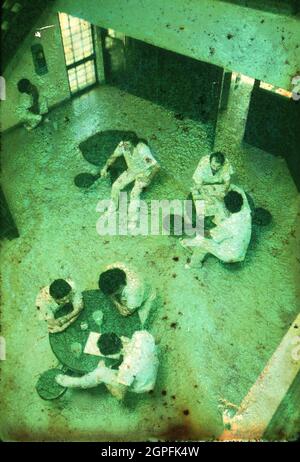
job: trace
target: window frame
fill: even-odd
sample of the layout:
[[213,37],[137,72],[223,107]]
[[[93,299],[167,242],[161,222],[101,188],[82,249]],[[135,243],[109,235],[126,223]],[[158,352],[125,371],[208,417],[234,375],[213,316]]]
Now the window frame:
[[[97,64],[96,45],[95,40],[95,26],[87,21],[90,27],[91,36],[92,42],[92,53],[88,56],[81,59],[70,64],[67,64],[66,57],[63,32],[60,19],[60,14],[65,14],[68,16],[73,16],[63,12],[57,12],[61,40],[64,56],[67,77],[70,94],[71,98],[76,97],[88,91],[94,87],[98,85],[99,81],[98,79]],[[78,81],[76,76],[77,91],[72,91],[69,77],[69,69],[75,69],[79,66],[90,61],[93,63],[94,74],[95,78],[95,82],[89,84],[83,88],[80,89],[78,86]],[[72,49],[74,49],[73,45],[72,36],[72,29],[69,24],[68,28],[70,32],[71,43]],[[76,19],[82,20],[80,17]]]

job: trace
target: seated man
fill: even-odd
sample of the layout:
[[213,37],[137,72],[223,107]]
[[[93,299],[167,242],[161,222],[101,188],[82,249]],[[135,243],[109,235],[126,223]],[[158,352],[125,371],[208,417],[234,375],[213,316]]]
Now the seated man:
[[146,331],[136,331],[132,336],[131,340],[125,337],[119,338],[116,334],[110,333],[105,333],[101,335],[98,341],[98,346],[99,350],[102,355],[112,355],[118,353],[123,356],[123,360],[118,369],[111,369],[105,366],[102,360],[95,370],[81,377],[72,377],[65,375],[60,375],[56,376],[56,381],[62,386],[72,388],[83,388],[83,389],[95,387],[103,382],[113,395],[118,399],[122,399],[127,390],[136,393],[144,393],[153,390],[156,380],[158,367],[157,346],[156,348],[154,337]]
[[156,297],[156,290],[144,281],[144,279],[141,275],[124,264],[120,262],[108,266],[105,271],[99,275],[99,287],[102,292],[110,297],[118,310],[123,316],[128,316],[138,309],[138,313],[143,326],[148,317],[152,304]]
[[112,203],[110,208],[108,209],[108,213],[112,213],[113,211],[118,209],[120,191],[124,189],[129,183],[135,182],[130,195],[130,201],[128,213],[129,217],[129,226],[134,227],[138,218],[138,200],[143,189],[148,186],[159,169],[159,165],[154,158],[146,141],[138,138],[134,133],[129,133],[125,139],[118,145],[114,152],[107,161],[101,172],[101,178],[108,176],[108,169],[115,161],[119,156],[124,156],[128,169],[120,175],[118,179],[112,184],[111,199]]
[[49,286],[44,287],[40,292],[36,300],[36,306],[39,311],[40,319],[47,321],[49,333],[55,333],[64,331],[67,327],[75,321],[83,308],[83,301],[81,292],[76,289],[74,282],[69,279],[66,280],[62,279],[57,279]]
[[225,158],[224,154],[220,152],[215,152],[210,155],[204,156],[200,161],[193,176],[193,180],[194,184],[191,190],[194,201],[197,200],[205,200],[205,216],[211,216],[218,214],[218,209],[230,185],[230,179],[233,173],[233,170],[230,164]]
[[17,108],[17,112],[23,122],[26,129],[30,130],[36,127],[42,120],[42,116],[48,112],[48,108],[47,104],[46,99],[41,97],[38,90],[36,86],[31,83],[28,79],[21,79],[17,84],[19,92],[21,93],[19,104]]
[[236,190],[232,190],[228,192],[224,199],[227,217],[217,221],[217,226],[210,230],[210,238],[206,238],[200,235],[193,239],[188,239],[181,241],[183,247],[193,247],[193,254],[191,262],[192,267],[202,266],[203,261],[207,253],[212,254],[224,262],[230,263],[235,262],[239,262],[244,260],[251,236],[251,212],[245,195],[237,191],[240,188],[235,187]]

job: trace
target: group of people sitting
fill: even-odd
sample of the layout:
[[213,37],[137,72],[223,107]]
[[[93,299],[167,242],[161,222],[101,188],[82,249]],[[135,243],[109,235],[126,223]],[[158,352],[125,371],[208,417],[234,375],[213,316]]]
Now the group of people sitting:
[[[239,262],[244,260],[251,237],[251,212],[245,192],[235,185],[231,184],[231,178],[234,172],[231,165],[222,152],[215,152],[201,158],[193,177],[193,184],[191,191],[194,203],[200,200],[205,202],[205,217],[210,218],[214,226],[206,236],[199,234],[193,239],[184,239],[180,242],[185,248],[194,249],[190,267],[199,267],[208,253],[212,254],[224,262],[228,263]],[[117,147],[101,171],[101,177],[106,177],[108,170],[119,156],[125,157],[127,168],[112,185],[110,205],[104,213],[109,215],[118,209],[120,191],[130,183],[135,182],[130,196],[130,202],[128,210],[129,228],[133,230],[138,220],[138,200],[143,189],[148,186],[160,167],[158,163],[154,158],[146,141],[137,137],[134,133],[129,132],[127,136]]]
[[[103,360],[99,361],[97,368],[93,371],[80,377],[58,374],[55,379],[60,386],[72,388],[91,388],[103,383],[116,399],[122,399],[127,390],[136,393],[144,393],[153,390],[155,385],[158,367],[158,357],[154,337],[145,330],[138,330],[133,333],[132,338],[120,337],[113,332],[105,332],[101,334],[97,343],[98,352],[104,357],[119,356],[122,360],[118,368],[114,369],[106,366]],[[142,328],[148,318],[152,305],[156,297],[156,290],[144,280],[140,273],[122,263],[115,263],[106,268],[100,275],[98,285],[100,291],[112,301],[114,306],[123,317],[129,316],[137,311]],[[36,304],[41,319],[47,322],[49,333],[56,335],[66,330],[80,315],[84,307],[84,303],[81,291],[77,289],[73,280],[56,279],[48,286],[43,288],[37,297]],[[64,313],[68,306],[68,314]]]
[[[206,254],[211,253],[224,262],[235,262],[244,260],[251,235],[251,212],[245,192],[230,182],[234,170],[221,152],[217,152],[202,158],[193,176],[192,196],[194,201],[205,200],[205,217],[211,217],[213,227],[204,236],[199,234],[192,239],[185,239],[180,242],[185,247],[193,250],[191,266],[201,266]],[[153,336],[145,330],[137,330],[131,339],[117,336],[114,332],[101,333],[97,345],[101,356],[117,355],[124,357],[117,369],[109,368],[101,359],[96,369],[80,377],[57,374],[56,381],[60,386],[72,388],[92,388],[103,382],[116,399],[122,399],[127,389],[139,394],[154,389],[158,366],[157,348]],[[98,285],[100,291],[112,301],[115,308],[122,316],[126,317],[137,311],[142,327],[145,324],[156,296],[156,290],[146,283],[142,275],[125,264],[118,262],[109,266],[100,274]],[[67,329],[80,315],[84,307],[82,294],[71,280],[59,279],[41,290],[36,302],[41,318],[47,321],[49,333],[57,334]],[[134,146],[127,139],[126,143],[120,144],[103,169],[101,174],[106,175],[107,169],[118,156],[125,153],[128,160],[128,171],[124,172],[113,186],[112,196],[114,211],[118,206],[118,195],[122,186],[135,179],[134,189],[140,193],[142,189],[150,180],[158,169],[157,164],[150,155],[148,146],[140,141]],[[139,161],[140,169],[136,167],[137,163],[131,159],[132,151]],[[72,307],[66,313],[66,306]]]
[[[205,218],[210,217],[213,227],[204,234],[197,234],[194,238],[181,240],[181,244],[193,253],[189,267],[201,267],[206,255],[212,254],[224,262],[238,262],[244,260],[251,235],[251,212],[245,192],[230,182],[234,170],[222,152],[215,152],[201,159],[193,176],[193,184],[191,191],[194,202],[200,200],[205,202]],[[95,370],[80,377],[76,377],[60,374],[56,378],[57,383],[64,387],[91,388],[103,382],[112,394],[121,400],[128,389],[136,393],[141,393],[152,390],[155,384],[158,365],[157,349],[153,336],[145,330],[137,330],[131,339],[117,336],[114,332],[105,332],[100,335],[97,346],[100,355],[118,355],[123,358],[117,370],[110,368],[101,360]],[[110,206],[103,212],[109,214],[118,210],[120,190],[134,182],[130,197],[129,214],[129,226],[135,227],[138,217],[138,200],[143,189],[148,186],[160,168],[146,141],[129,132],[127,136],[121,141],[100,172],[100,178],[106,177],[109,169],[118,157],[124,156],[127,168],[112,185]],[[107,268],[99,277],[99,288],[105,296],[110,297],[115,308],[122,316],[126,317],[137,311],[143,327],[148,317],[152,304],[156,297],[156,291],[146,283],[140,273],[131,269],[122,263],[115,263]],[[56,335],[62,332],[78,319],[84,307],[82,294],[71,280],[59,279],[41,290],[36,302],[41,318],[47,321],[49,333]],[[28,80],[24,79],[17,85],[24,98],[24,107],[27,115],[26,124],[29,129],[40,123],[43,111],[37,90]]]
[[[209,155],[202,157],[193,176],[193,184],[191,191],[194,202],[201,200],[205,202],[205,217],[211,217],[215,227],[208,232],[206,236],[198,234],[194,239],[184,239],[180,242],[186,248],[193,251],[190,267],[199,267],[208,253],[227,263],[239,262],[244,260],[251,236],[251,211],[244,191],[231,183],[231,178],[234,172],[232,167],[222,152],[215,152]],[[103,212],[109,215],[118,209],[120,192],[129,184],[134,183],[130,195],[130,202],[128,210],[128,224],[129,230],[134,229],[138,221],[139,203],[141,192],[149,185],[160,168],[150,149],[146,140],[140,138],[133,132],[129,132],[118,145],[106,162],[100,173],[100,179],[108,176],[108,170],[120,156],[124,156],[127,168],[112,185],[110,206]],[[18,108],[25,126],[29,130],[37,126],[48,111],[46,100],[40,96],[37,87],[27,79],[21,79],[18,83],[18,88],[22,98]]]

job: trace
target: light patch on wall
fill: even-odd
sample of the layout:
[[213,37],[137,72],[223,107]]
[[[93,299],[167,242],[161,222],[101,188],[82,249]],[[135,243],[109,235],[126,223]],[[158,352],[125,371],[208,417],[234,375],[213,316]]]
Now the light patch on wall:
[[4,77],[2,76],[0,76],[0,100],[3,101],[6,99],[6,82]]
[[6,345],[5,338],[1,336],[0,337],[0,360],[2,361],[6,359]]
[[260,83],[260,88],[273,92],[285,97],[290,98],[292,97],[292,93],[284,89],[280,88],[262,81]]

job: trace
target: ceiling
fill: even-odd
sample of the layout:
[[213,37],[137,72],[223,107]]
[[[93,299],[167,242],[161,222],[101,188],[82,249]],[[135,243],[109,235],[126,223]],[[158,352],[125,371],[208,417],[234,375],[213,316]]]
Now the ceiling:
[[15,51],[34,25],[40,15],[52,0],[45,1],[45,0],[5,0],[1,2],[1,36],[2,40],[1,51],[1,73],[2,75],[8,63],[13,56]]

